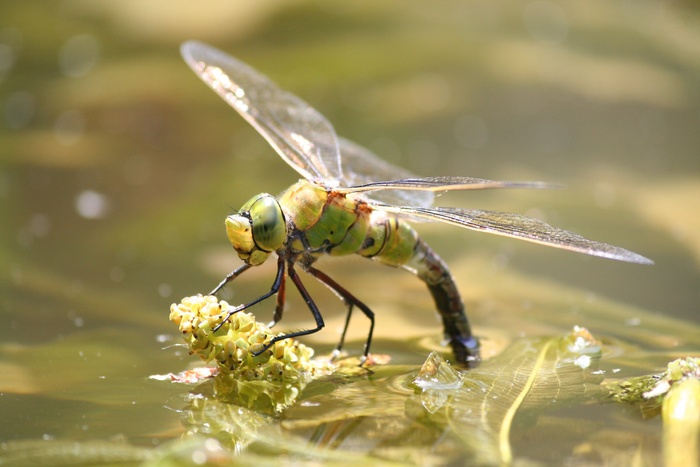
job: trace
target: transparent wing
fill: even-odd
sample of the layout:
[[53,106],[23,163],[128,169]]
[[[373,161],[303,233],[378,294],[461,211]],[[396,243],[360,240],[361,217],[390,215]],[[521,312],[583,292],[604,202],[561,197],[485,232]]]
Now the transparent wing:
[[362,185],[341,188],[339,191],[350,193],[369,192],[383,190],[388,190],[425,191],[429,192],[459,190],[476,190],[500,188],[554,188],[560,185],[545,182],[533,181],[499,181],[468,177],[456,177],[444,176],[442,177],[416,177],[397,180],[370,182]]
[[327,185],[348,187],[345,192],[365,193],[368,199],[382,203],[426,207],[431,207],[434,197],[432,192],[441,190],[516,187],[543,187],[541,183],[500,182],[470,178],[442,177],[418,178],[408,171],[381,160],[367,149],[344,138],[338,138],[332,125],[324,116],[298,97],[281,89],[265,76],[244,63],[215,48],[198,42],[190,41],[182,45],[181,52],[186,62],[200,78],[259,131],[285,161],[306,178]]
[[198,42],[190,41],[182,44],[181,53],[185,61],[200,78],[259,131],[285,161],[307,179],[323,183],[328,183],[340,179],[342,175],[338,140],[334,129],[324,116],[293,94],[282,90],[268,78],[247,65],[217,49]]
[[498,181],[467,177],[417,177],[407,170],[393,165],[379,158],[367,149],[349,140],[339,137],[343,166],[342,186],[336,190],[346,193],[366,193],[366,197],[379,203],[423,207],[431,207],[434,200],[434,192],[456,190],[476,190],[498,188],[554,188],[560,185],[542,182]]
[[517,214],[501,212],[442,207],[434,208],[411,207],[403,206],[376,205],[372,207],[388,212],[439,221],[478,231],[516,238],[549,246],[606,258],[629,262],[645,264],[654,264],[651,260],[634,252],[615,246],[587,239],[575,233],[554,227],[542,221]]
[[341,179],[344,192],[367,192],[367,198],[383,203],[390,204],[428,207],[432,206],[434,195],[428,191],[419,192],[403,190],[398,190],[394,187],[377,188],[373,190],[367,189],[358,189],[358,187],[366,187],[382,180],[407,179],[415,178],[414,174],[405,169],[393,165],[379,158],[369,150],[345,138],[339,137],[340,150],[342,157],[343,175]]

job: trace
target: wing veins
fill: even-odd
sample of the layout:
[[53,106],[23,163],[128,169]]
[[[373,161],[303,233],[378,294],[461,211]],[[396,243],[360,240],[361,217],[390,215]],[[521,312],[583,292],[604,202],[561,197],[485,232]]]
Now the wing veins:
[[202,43],[191,41],[182,45],[181,52],[186,62],[200,78],[233,108],[264,137],[285,161],[307,179],[319,181],[339,178],[341,174],[339,149],[337,136],[332,125],[323,115],[297,96],[280,88],[270,79],[253,68],[221,51]]
[[535,181],[499,181],[468,177],[459,177],[445,176],[443,177],[416,177],[397,180],[372,182],[350,187],[343,187],[338,190],[347,193],[357,193],[384,190],[405,190],[428,191],[432,192],[456,190],[474,190],[508,188],[534,188],[538,189],[559,187],[559,185],[545,182]]
[[578,234],[552,226],[540,220],[517,214],[502,212],[444,207],[430,208],[403,206],[379,205],[375,208],[388,212],[412,216],[439,221],[473,230],[500,235],[590,255],[634,263],[647,264],[654,264],[650,259],[628,250],[608,244],[588,239]]

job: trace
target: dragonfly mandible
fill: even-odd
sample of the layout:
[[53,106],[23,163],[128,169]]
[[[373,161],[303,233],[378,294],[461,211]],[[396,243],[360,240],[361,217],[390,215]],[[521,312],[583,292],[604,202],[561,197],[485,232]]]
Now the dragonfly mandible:
[[264,352],[279,340],[316,333],[324,327],[323,316],[297,274],[298,267],[332,289],[349,308],[336,353],[342,348],[353,309],[358,307],[371,322],[364,347],[363,362],[369,353],[375,321],[373,311],[342,286],[314,266],[318,257],[356,254],[387,265],[408,270],[426,283],[442,319],[445,335],[459,363],[473,364],[479,361],[479,344],[471,329],[459,292],[446,264],[420,237],[408,222],[411,218],[438,221],[469,229],[506,236],[591,255],[635,263],[652,264],[651,260],[626,249],[587,239],[577,234],[553,227],[539,220],[511,213],[432,206],[435,191],[500,188],[544,188],[552,185],[541,182],[497,181],[466,177],[417,177],[380,159],[367,149],[338,136],[330,122],[319,112],[298,97],[281,89],[263,74],[231,56],[206,44],[192,41],[182,44],[181,51],[183,58],[196,74],[260,133],[284,160],[304,178],[277,197],[265,193],[254,196],[238,212],[227,217],[225,223],[228,239],[244,264],[227,275],[210,294],[216,294],[227,284],[251,268],[264,263],[274,252],[277,258],[277,273],[269,292],[254,300],[231,309],[225,319],[274,295],[276,299],[272,325],[282,318],[288,276],[306,302],[315,320],[315,327],[273,337],[259,352]]

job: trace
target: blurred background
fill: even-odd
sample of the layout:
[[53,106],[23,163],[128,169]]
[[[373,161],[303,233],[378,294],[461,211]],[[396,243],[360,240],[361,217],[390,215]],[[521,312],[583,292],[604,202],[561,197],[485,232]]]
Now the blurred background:
[[[438,198],[439,204],[525,213],[597,240],[622,246],[654,259],[656,266],[629,265],[423,222],[417,228],[450,265],[463,292],[478,334],[486,337],[486,349],[499,340],[596,323],[653,336],[658,322],[700,322],[700,14],[694,2],[592,1],[578,4],[547,1],[344,2],[336,1],[137,1],[67,0],[0,3],[0,318],[0,407],[7,422],[0,439],[41,437],[47,432],[86,437],[85,416],[107,400],[122,408],[135,399],[152,410],[132,409],[97,432],[167,432],[153,423],[163,405],[163,388],[143,380],[150,374],[181,370],[189,361],[166,347],[179,341],[168,318],[169,305],[185,296],[208,291],[239,262],[225,238],[223,218],[257,192],[280,193],[298,178],[265,141],[193,74],[179,57],[179,45],[188,38],[207,42],[252,65],[326,115],[340,134],[368,147],[384,159],[421,175],[459,175],[495,179],[541,180],[564,183],[560,190],[454,193]],[[441,329],[424,286],[412,276],[356,258],[321,262],[320,266],[377,312],[375,352],[392,353],[392,346],[408,337],[439,337]],[[306,279],[330,325],[308,341],[328,348],[336,341],[344,310],[330,293]],[[234,304],[267,291],[274,274],[272,264],[246,274],[226,292]],[[280,326],[295,329],[312,324],[304,303],[291,293],[289,311]],[[351,352],[359,352],[367,324],[359,317],[354,320]],[[587,319],[601,303],[614,303],[624,314]],[[428,351],[413,348],[397,360],[420,364]],[[272,303],[254,309],[266,322]],[[683,340],[669,337],[666,344],[683,346]]]

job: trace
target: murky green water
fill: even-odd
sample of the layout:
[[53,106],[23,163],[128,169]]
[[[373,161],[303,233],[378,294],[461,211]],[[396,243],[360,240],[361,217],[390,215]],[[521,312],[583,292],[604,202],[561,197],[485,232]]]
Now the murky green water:
[[[622,378],[661,371],[671,359],[700,352],[700,157],[700,49],[700,16],[684,4],[612,2],[560,5],[550,2],[445,2],[438,5],[415,2],[103,2],[77,1],[7,2],[0,5],[0,281],[0,414],[0,460],[13,464],[138,463],[166,451],[195,463],[206,437],[184,436],[215,420],[232,436],[222,459],[274,462],[461,464],[462,459],[480,458],[464,436],[474,427],[421,413],[410,380],[441,336],[429,294],[415,277],[360,259],[324,261],[319,266],[371,306],[378,316],[373,352],[391,355],[393,361],[370,378],[331,379],[310,385],[293,407],[273,418],[219,404],[203,409],[212,400],[188,398],[191,387],[149,380],[147,376],[180,371],[198,364],[181,349],[176,327],[168,321],[168,306],[186,295],[208,291],[239,262],[224,236],[223,218],[258,191],[279,193],[297,177],[240,118],[199,81],[179,58],[178,45],[189,38],[210,42],[258,68],[329,116],[339,133],[365,145],[387,160],[423,175],[465,175],[495,179],[535,179],[566,183],[566,189],[451,194],[438,200],[443,204],[526,213],[593,238],[634,250],[657,261],[653,267],[616,263],[433,224],[419,224],[418,229],[451,266],[489,358],[526,339],[558,337],[579,324],[605,343],[599,366],[606,378]],[[514,459],[542,464],[659,461],[661,441],[660,418],[643,419],[637,410],[582,397],[521,415],[511,437]],[[326,317],[327,329],[304,341],[322,353],[332,349],[343,321],[343,308],[331,293],[305,280]],[[237,280],[227,296],[236,304],[268,290],[275,268],[266,265]],[[303,303],[292,294],[282,327],[296,330],[312,323]],[[360,352],[367,324],[359,317],[353,321],[349,352]],[[254,309],[266,322],[272,303]]]

